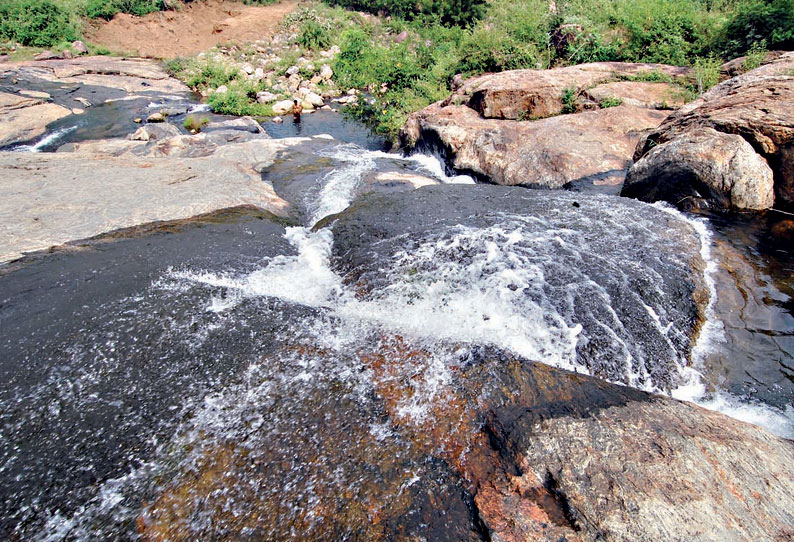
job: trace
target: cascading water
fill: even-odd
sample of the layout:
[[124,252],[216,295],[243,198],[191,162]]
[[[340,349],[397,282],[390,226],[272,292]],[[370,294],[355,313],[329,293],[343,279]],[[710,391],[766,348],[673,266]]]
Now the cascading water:
[[[433,503],[444,501],[443,524],[463,525],[468,508],[455,475],[394,429],[403,424],[420,433],[433,426],[439,409],[456,412],[461,373],[481,348],[598,376],[623,384],[697,400],[706,391],[700,387],[703,353],[720,334],[713,306],[712,262],[707,228],[668,209],[617,198],[487,187],[440,186],[401,196],[369,196],[329,225],[311,228],[325,217],[343,211],[364,191],[367,175],[386,167],[431,175],[439,184],[472,183],[470,177],[447,177],[437,159],[419,156],[404,158],[331,142],[316,155],[334,166],[316,175],[316,186],[302,202],[304,225],[283,230],[263,221],[243,222],[234,232],[242,259],[226,256],[224,245],[211,245],[215,230],[184,234],[161,249],[167,270],[126,283],[114,279],[119,257],[96,255],[105,272],[75,270],[79,288],[91,288],[82,277],[93,276],[98,294],[75,299],[70,320],[45,340],[36,340],[35,321],[17,332],[19,344],[4,344],[15,364],[3,367],[6,385],[0,398],[0,436],[7,445],[0,456],[3,516],[0,534],[47,541],[135,538],[139,532],[156,539],[162,525],[181,526],[184,539],[235,532],[262,539],[343,539],[361,531],[328,531],[335,515],[356,526],[357,510],[339,510],[329,495],[347,495],[377,517],[370,495],[382,496],[384,506],[407,507],[401,497],[429,485],[434,495],[454,496],[425,504],[413,498],[406,518],[415,512],[417,534],[432,520]],[[168,260],[187,246],[203,247],[206,257]],[[443,452],[464,463],[468,448],[451,446]],[[29,310],[45,316],[52,308],[44,300]],[[784,435],[792,425],[784,416],[775,428]],[[157,243],[141,248],[152,258]],[[367,464],[356,459],[363,454],[376,459]],[[114,286],[103,288],[104,272]]]

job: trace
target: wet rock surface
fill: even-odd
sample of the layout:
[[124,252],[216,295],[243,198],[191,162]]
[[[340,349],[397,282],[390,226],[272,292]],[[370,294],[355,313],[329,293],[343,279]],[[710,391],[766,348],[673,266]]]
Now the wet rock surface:
[[[145,117],[148,103],[165,100],[184,101],[190,99],[190,90],[180,82],[169,77],[161,65],[152,60],[105,57],[81,57],[76,58],[6,64],[0,67],[0,106],[5,112],[0,118],[0,148],[35,141],[46,133],[68,128],[81,133],[72,135],[73,140],[84,139],[125,136],[139,128],[132,122],[133,110]],[[21,103],[23,98],[32,89],[38,89],[38,100]],[[96,120],[79,122],[73,116],[85,115]],[[92,124],[85,127],[80,124]]]
[[[727,134],[734,134],[742,137],[770,166],[774,174],[774,187],[777,205],[790,206],[794,201],[794,167],[791,162],[794,137],[794,79],[790,72],[794,67],[794,53],[785,53],[756,69],[723,82],[714,87],[702,96],[671,115],[638,146],[633,159],[639,163],[647,158],[654,147],[677,139],[693,131],[708,128]],[[659,173],[663,178],[663,172],[657,169],[649,174]],[[759,195],[753,198],[759,201],[765,199]]]
[[[704,317],[706,291],[699,272],[704,265],[699,255],[700,242],[688,225],[669,213],[610,197],[590,198],[580,202],[575,195],[486,186],[427,187],[401,196],[367,196],[344,213],[320,223],[332,222],[334,234],[333,261],[346,280],[362,298],[390,305],[393,296],[406,303],[431,297],[437,305],[416,303],[416,311],[460,313],[472,309],[471,321],[459,322],[462,328],[483,330],[478,340],[505,340],[528,358],[572,368],[577,367],[603,378],[636,386],[667,390],[677,387],[678,367],[687,364],[692,342]],[[550,347],[544,336],[537,347],[522,328],[527,321],[550,332]],[[510,254],[503,260],[488,252],[498,246]],[[674,254],[666,248],[674,238],[678,249]],[[488,285],[463,294],[482,280]]]

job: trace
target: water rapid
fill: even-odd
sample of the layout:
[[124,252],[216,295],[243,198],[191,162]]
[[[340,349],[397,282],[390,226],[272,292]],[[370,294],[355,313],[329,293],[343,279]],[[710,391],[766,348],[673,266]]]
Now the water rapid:
[[[365,506],[368,495],[408,495],[423,483],[444,495],[458,495],[461,484],[395,428],[431,432],[439,412],[468,416],[455,410],[462,387],[461,376],[484,348],[508,359],[530,360],[693,401],[792,436],[792,411],[744,401],[709,378],[710,356],[728,342],[718,303],[718,269],[709,222],[691,219],[671,209],[608,196],[477,186],[466,176],[448,176],[436,157],[403,157],[324,139],[310,150],[314,163],[303,178],[286,174],[295,164],[273,166],[269,180],[298,210],[303,224],[286,228],[257,216],[202,226],[173,235],[119,241],[84,254],[54,254],[55,279],[43,267],[3,289],[4,356],[0,402],[2,536],[43,541],[121,539],[155,536],[160,525],[184,525],[183,539],[198,539],[205,532],[241,532],[255,539],[346,537],[326,530],[336,514],[355,524],[357,510],[337,510],[327,496],[344,494]],[[457,496],[443,513],[452,518],[468,514],[465,498]],[[413,503],[417,518],[429,518],[433,506]],[[451,446],[443,453],[462,459],[468,450]],[[379,461],[365,464],[356,459],[364,450]],[[431,185],[416,191],[402,191],[411,182]],[[378,180],[384,170],[400,182]],[[378,486],[367,485],[374,471]]]

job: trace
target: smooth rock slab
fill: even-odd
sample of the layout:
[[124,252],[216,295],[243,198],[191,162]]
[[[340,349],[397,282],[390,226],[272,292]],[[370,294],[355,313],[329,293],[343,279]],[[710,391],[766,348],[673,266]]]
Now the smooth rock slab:
[[[288,206],[261,178],[260,170],[272,162],[276,152],[290,144],[290,140],[261,139],[223,146],[198,144],[206,140],[200,135],[161,140],[151,147],[142,142],[111,140],[103,151],[100,143],[89,144],[77,152],[49,154],[0,153],[0,178],[4,197],[0,203],[0,261],[16,259],[26,252],[41,250],[70,241],[94,236],[104,232],[154,221],[186,218],[220,209],[242,205],[251,205],[284,216]],[[196,138],[192,147],[186,140]]]

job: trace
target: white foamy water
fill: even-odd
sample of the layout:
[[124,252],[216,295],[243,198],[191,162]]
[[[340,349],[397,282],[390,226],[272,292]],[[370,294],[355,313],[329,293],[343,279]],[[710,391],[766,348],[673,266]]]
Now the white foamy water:
[[[577,356],[577,348],[594,341],[611,343],[604,355],[614,365],[598,367],[596,375],[650,391],[661,391],[652,374],[653,358],[633,343],[642,340],[624,327],[630,322],[615,312],[609,292],[584,271],[565,268],[565,286],[550,284],[547,274],[563,274],[562,270],[549,261],[549,246],[575,254],[578,259],[595,259],[604,257],[577,232],[553,227],[528,227],[536,219],[506,215],[503,223],[485,228],[458,227],[407,251],[395,253],[390,261],[382,263],[387,284],[366,297],[358,296],[329,265],[333,235],[327,230],[312,232],[305,228],[289,228],[286,235],[298,255],[273,257],[264,268],[242,277],[182,271],[172,277],[222,288],[232,292],[209,302],[208,310],[224,311],[245,297],[268,296],[328,310],[350,324],[349,329],[363,337],[376,329],[432,344],[439,341],[493,345],[534,360],[565,369],[593,373]],[[705,323],[689,360],[678,352],[674,338],[684,331],[676,328],[666,306],[669,302],[660,290],[653,295],[660,300],[654,303],[637,295],[634,302],[645,310],[645,329],[669,355],[678,357],[668,369],[675,372],[672,395],[765,427],[783,436],[793,435],[790,415],[762,405],[744,403],[726,393],[708,394],[703,384],[702,361],[710,346],[724,340],[720,323],[713,310],[716,293],[713,278],[716,264],[710,254],[710,234],[704,221],[688,220],[701,240],[701,256],[706,263],[705,280],[710,296]],[[386,153],[358,153],[350,147],[332,151],[354,165],[330,175],[312,222],[329,209],[338,212],[348,205],[357,178]],[[576,298],[588,298],[595,319],[585,330],[576,315]],[[445,378],[442,364],[427,371],[426,388],[431,390]],[[617,270],[640,264],[619,258],[607,264]],[[404,412],[422,418],[422,406],[406,405]],[[658,206],[683,222],[688,219],[673,209]],[[655,275],[654,269],[642,269],[640,274]],[[471,258],[458,258],[460,253],[471,253]]]
[[32,152],[36,153],[41,152],[43,148],[61,139],[66,135],[76,130],[78,126],[72,126],[57,130],[47,135],[33,145],[20,145],[13,148],[12,151],[23,152]]

